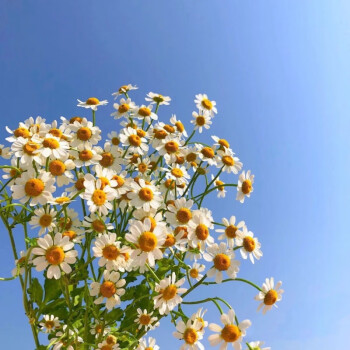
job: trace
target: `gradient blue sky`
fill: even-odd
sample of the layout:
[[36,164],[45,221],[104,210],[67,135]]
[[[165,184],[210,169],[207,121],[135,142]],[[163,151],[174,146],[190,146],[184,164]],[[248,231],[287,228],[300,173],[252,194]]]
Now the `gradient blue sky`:
[[[0,137],[5,138],[4,126],[16,127],[18,122],[30,116],[42,115],[50,121],[62,115],[66,117],[83,113],[76,105],[76,100],[94,96],[111,101],[111,93],[124,83],[135,83],[141,88],[134,96],[140,102],[147,91],[156,91],[172,97],[171,107],[160,110],[164,119],[174,112],[189,126],[195,93],[205,92],[218,103],[219,113],[207,137],[212,133],[227,138],[247,169],[252,169],[256,177],[254,195],[243,205],[234,200],[234,192],[215,209],[217,214],[228,217],[233,214],[246,221],[247,225],[261,239],[264,256],[253,268],[249,263],[243,264],[240,275],[261,284],[266,277],[273,276],[284,281],[284,299],[276,309],[264,316],[256,313],[255,291],[244,285],[233,284],[220,288],[204,289],[189,299],[215,294],[226,297],[235,308],[240,319],[250,318],[253,323],[246,340],[263,340],[275,350],[347,348],[350,323],[350,284],[348,267],[349,231],[349,179],[350,4],[347,0],[243,1],[65,1],[17,1],[3,0],[0,5],[0,93],[2,101]],[[23,310],[18,281],[0,284],[0,320],[1,348],[16,349],[33,349],[31,334]],[[13,265],[9,241],[5,231],[0,229],[0,276],[8,276]],[[166,322],[154,333],[162,349],[177,349],[180,345],[172,336],[172,327]],[[112,128],[115,123],[109,116],[110,106],[99,110],[98,116],[101,127]],[[209,305],[208,321],[218,321],[217,312]]]

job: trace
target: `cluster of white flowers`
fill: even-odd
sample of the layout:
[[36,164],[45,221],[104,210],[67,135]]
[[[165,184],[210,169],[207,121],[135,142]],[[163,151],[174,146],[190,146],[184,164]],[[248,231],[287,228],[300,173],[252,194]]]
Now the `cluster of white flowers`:
[[[92,110],[93,121],[83,117],[61,118],[61,122],[48,123],[41,117],[27,119],[14,130],[8,128],[10,149],[0,145],[0,154],[7,159],[11,158],[11,167],[5,168],[3,177],[12,191],[12,198],[24,204],[30,216],[29,224],[39,235],[30,250],[30,258],[24,251],[16,262],[21,268],[19,273],[24,274],[23,266],[34,266],[37,271],[44,271],[47,279],[61,279],[75,271],[78,260],[84,262],[84,270],[89,268],[93,281],[87,285],[94,304],[105,307],[108,312],[121,303],[128,287],[127,278],[129,274],[145,275],[153,303],[153,309],[138,308],[132,323],[143,335],[158,326],[160,318],[170,313],[172,318],[181,316],[181,309],[175,310],[183,301],[182,296],[187,294],[208,277],[221,284],[224,278],[236,279],[240,265],[234,252],[239,249],[242,259],[258,260],[262,257],[261,244],[242,220],[237,223],[236,217],[223,218],[221,223],[214,220],[212,211],[201,205],[205,197],[215,190],[218,198],[224,198],[230,185],[237,187],[236,199],[242,203],[253,191],[254,175],[249,171],[242,171],[242,164],[231,148],[227,140],[212,135],[212,145],[192,141],[195,132],[209,129],[217,113],[216,103],[203,94],[195,95],[196,111],[192,112],[194,130],[189,136],[183,123],[173,114],[167,124],[158,120],[159,106],[169,105],[170,97],[150,92],[145,99],[147,103],[139,105],[129,97],[129,92],[138,88],[127,84],[113,94],[118,101],[112,105],[115,110],[110,116],[121,120],[121,130],[109,132],[106,140],[99,145],[103,138],[101,130],[95,123],[97,107],[108,104],[93,97],[77,105]],[[250,324],[249,319],[238,323],[233,308],[221,316],[223,327],[211,323],[208,328],[217,333],[208,337],[211,345],[216,346],[223,341],[222,350],[230,343],[238,350]],[[184,342],[180,349],[205,349],[200,341],[208,324],[203,318],[205,313],[202,308],[189,318],[177,321],[174,336]],[[38,326],[46,333],[56,333],[55,349],[63,348],[72,349],[84,334],[59,321],[54,315],[45,315]],[[120,345],[105,321],[103,313],[95,314],[90,332],[96,339],[96,348],[105,350],[118,349]],[[281,299],[280,281],[274,289],[274,279],[267,279],[256,298],[265,312]],[[168,266],[167,275],[158,279],[158,262],[171,258],[178,269]],[[134,347],[138,349],[158,349],[153,338],[141,338]],[[75,343],[71,345],[61,339],[74,334]],[[80,196],[82,204],[81,212],[72,209]],[[247,343],[249,348],[260,349],[261,342]],[[227,184],[218,177],[225,174],[231,179]],[[188,288],[181,287],[187,282]]]

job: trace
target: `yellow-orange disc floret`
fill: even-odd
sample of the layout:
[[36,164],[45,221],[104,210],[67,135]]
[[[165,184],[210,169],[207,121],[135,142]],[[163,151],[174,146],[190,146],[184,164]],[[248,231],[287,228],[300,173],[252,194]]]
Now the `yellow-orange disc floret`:
[[118,248],[114,245],[106,245],[102,250],[103,257],[107,259],[108,260],[115,260],[120,254],[120,252]]
[[92,135],[92,131],[87,127],[81,127],[77,132],[77,138],[83,141],[86,141],[90,139]]
[[196,227],[195,232],[195,233],[198,239],[201,240],[206,240],[209,235],[209,230],[207,226],[203,224],[200,224]]
[[187,328],[184,333],[183,336],[184,341],[188,344],[191,345],[195,344],[198,339],[198,335],[196,331],[195,330],[191,328]]
[[177,292],[177,288],[176,285],[172,284],[168,286],[165,289],[160,291],[164,300],[168,301],[172,299],[176,296]]
[[112,165],[113,165],[114,161],[114,156],[109,152],[105,152],[101,154],[102,158],[99,162],[103,167],[108,167]]
[[39,223],[41,227],[47,227],[51,225],[52,221],[52,216],[48,214],[45,214],[41,216],[39,220]]
[[56,149],[60,147],[60,145],[58,141],[56,139],[52,138],[47,138],[43,140],[43,145],[44,147],[52,149]]
[[60,160],[54,160],[49,163],[49,169],[50,173],[54,176],[59,176],[63,175],[66,169],[66,167],[64,163]]
[[36,197],[40,195],[44,191],[45,187],[45,186],[44,182],[40,179],[31,179],[27,181],[24,187],[25,192],[28,196],[32,197]]
[[91,97],[87,99],[86,102],[87,105],[98,105],[100,103],[99,99],[98,99],[94,97]]
[[229,257],[225,254],[217,254],[214,259],[214,265],[216,269],[220,271],[224,271],[228,270],[231,264],[231,261]]
[[177,220],[181,223],[183,224],[187,224],[192,218],[192,214],[190,210],[187,208],[181,208],[177,211],[176,216]]
[[230,343],[234,342],[239,339],[241,335],[241,331],[240,330],[236,325],[230,324],[229,325],[225,325],[225,326],[221,331],[221,337],[225,342]]
[[276,291],[272,289],[265,294],[264,300],[264,304],[269,306],[275,304],[278,298],[278,295]]
[[158,242],[156,235],[152,232],[148,231],[144,231],[140,236],[138,240],[138,244],[141,250],[145,252],[149,252],[153,251],[156,247]]
[[65,256],[64,250],[61,247],[57,246],[51,246],[46,250],[45,257],[48,262],[49,263],[53,265],[57,265],[61,264],[64,260]]
[[106,201],[107,197],[105,192],[101,190],[97,189],[93,192],[93,193],[91,198],[94,204],[98,206],[102,206]]
[[104,297],[109,298],[116,294],[116,288],[115,283],[114,283],[110,281],[105,281],[101,284],[100,289],[100,294]]
[[139,192],[139,198],[144,201],[152,201],[154,195],[151,189],[147,188],[142,188]]
[[248,194],[251,192],[252,188],[252,184],[250,180],[248,179],[244,181],[243,180],[242,187],[242,192],[247,195]]
[[248,236],[245,236],[243,240],[243,246],[245,250],[249,252],[253,252],[255,248],[256,244],[255,245],[255,241],[252,237]]

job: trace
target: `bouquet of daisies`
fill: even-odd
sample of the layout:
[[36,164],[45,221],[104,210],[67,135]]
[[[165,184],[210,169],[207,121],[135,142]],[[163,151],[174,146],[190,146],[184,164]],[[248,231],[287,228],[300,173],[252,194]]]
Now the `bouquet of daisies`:
[[[193,290],[210,285],[239,281],[257,289],[256,299],[264,313],[282,299],[281,281],[275,284],[273,278],[267,278],[261,287],[250,281],[239,277],[240,259],[254,261],[262,257],[261,244],[245,224],[234,217],[215,219],[212,210],[203,206],[204,198],[215,193],[219,199],[225,197],[229,189],[236,191],[236,199],[242,203],[253,192],[254,176],[250,171],[242,171],[242,164],[226,140],[213,135],[208,144],[194,140],[195,134],[209,128],[217,112],[216,103],[203,94],[196,94],[191,133],[187,133],[184,125],[174,114],[166,124],[158,119],[159,109],[170,104],[170,97],[150,92],[145,99],[145,104],[138,105],[128,96],[137,86],[125,85],[112,95],[117,99],[111,116],[120,121],[120,131],[109,131],[106,141],[102,142],[101,130],[96,124],[97,109],[108,104],[94,97],[88,98],[85,102],[78,100],[78,105],[92,112],[91,118],[78,116],[49,123],[41,117],[27,119],[14,129],[7,127],[9,147],[0,146],[1,157],[11,162],[1,167],[4,172],[0,190],[0,216],[7,230],[15,261],[12,277],[0,278],[1,282],[18,279],[22,288],[24,308],[32,330],[36,349],[95,349],[108,350],[125,349],[158,350],[155,338],[145,336],[158,326],[162,318],[169,317],[174,325],[174,337],[178,339],[180,349],[205,349],[201,341],[208,330],[212,332],[208,339],[212,346],[221,345],[220,350],[231,344],[236,349],[261,349],[262,341],[246,342],[244,338],[251,322],[247,320],[240,320],[227,300],[214,296],[201,300],[189,299]],[[220,314],[221,325],[206,322],[204,304],[212,302]],[[191,315],[186,310],[186,305],[198,304],[198,310]],[[18,253],[17,245],[26,247]]]

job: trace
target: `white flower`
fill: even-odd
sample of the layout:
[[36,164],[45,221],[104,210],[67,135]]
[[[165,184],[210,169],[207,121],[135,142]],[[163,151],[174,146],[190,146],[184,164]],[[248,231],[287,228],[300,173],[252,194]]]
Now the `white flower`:
[[30,206],[34,206],[38,204],[44,205],[50,200],[52,199],[52,194],[56,188],[53,184],[55,182],[50,173],[41,170],[37,176],[33,170],[29,170],[21,174],[21,177],[16,178],[15,184],[11,186],[11,188],[13,199],[19,199],[22,204],[30,200]]
[[194,262],[192,266],[188,271],[190,277],[198,281],[203,277],[203,274],[201,274],[205,269],[205,265],[203,264],[199,264],[198,262]]
[[141,338],[139,342],[139,344],[136,350],[150,350],[150,349],[154,350],[158,350],[160,349],[158,345],[156,345],[156,339],[151,337],[149,337],[148,340],[148,342],[146,338]]
[[84,149],[78,150],[71,150],[71,153],[76,167],[79,168],[83,166],[88,166],[96,164],[102,159],[102,155],[99,155],[102,151],[100,147],[90,147],[86,146]]
[[[262,347],[264,343],[263,341],[255,341],[253,342],[249,342],[249,345],[251,349],[252,350],[271,350],[271,348],[270,347],[266,347],[262,348]],[[246,348],[246,350],[250,350],[249,348]]]
[[139,88],[135,85],[129,84],[127,85],[125,85],[121,86],[117,92],[112,93],[112,97],[113,95],[115,99],[120,95],[125,94],[127,94],[129,91],[138,89]]
[[237,234],[241,232],[241,231],[245,226],[245,221],[240,221],[236,226],[236,218],[235,216],[231,216],[229,220],[225,218],[222,219],[222,222],[225,227],[225,229],[216,229],[215,231],[219,233],[223,233],[217,239],[222,240],[226,238],[228,244],[231,249],[234,247],[235,243],[235,239],[237,236]]
[[242,321],[237,326],[235,323],[235,313],[233,309],[230,309],[227,314],[222,314],[220,319],[224,326],[223,328],[216,324],[212,323],[208,326],[210,330],[219,333],[210,335],[208,339],[211,346],[216,346],[223,342],[220,348],[222,350],[226,350],[228,345],[230,342],[235,350],[241,350],[242,348],[241,343],[242,339],[246,334],[246,329],[251,326],[251,321],[247,320]]
[[248,230],[246,226],[244,226],[242,231],[237,231],[236,244],[238,246],[243,246],[240,250],[242,258],[247,259],[248,255],[250,259],[253,264],[254,264],[254,259],[255,257],[258,261],[263,255],[263,254],[260,249],[261,245],[257,238],[256,238],[252,232]]
[[70,143],[71,147],[77,147],[79,151],[85,148],[89,148],[98,143],[101,139],[100,135],[101,131],[97,126],[93,126],[93,123],[89,121],[88,122],[86,118],[82,118],[81,122],[77,121],[70,125],[70,129],[73,131],[72,138]]
[[61,139],[50,134],[47,134],[42,141],[42,147],[40,151],[41,155],[45,158],[52,157],[59,159],[64,159],[68,156],[68,152],[69,146],[68,142]]
[[219,147],[219,149],[224,150],[226,148],[228,149],[230,146],[229,142],[225,139],[220,139],[219,137],[215,136],[211,136],[214,141],[215,141],[214,145]]
[[263,283],[262,287],[262,291],[260,291],[258,295],[255,296],[255,300],[261,301],[261,302],[258,307],[258,311],[263,307],[262,311],[264,315],[267,311],[271,310],[272,306],[273,306],[277,307],[276,302],[281,300],[282,299],[282,295],[284,292],[284,290],[280,288],[283,282],[279,281],[274,287],[274,279],[272,276],[270,279],[266,277],[265,283]]
[[158,295],[154,297],[154,302],[155,308],[158,308],[161,315],[167,314],[175,308],[179,304],[182,302],[182,298],[178,295],[187,291],[187,288],[178,288],[185,283],[185,277],[176,282],[176,276],[174,272],[171,275],[157,283],[155,287],[155,291],[159,293]]
[[78,98],[78,105],[76,106],[91,109],[97,112],[97,107],[99,106],[108,104],[108,102],[107,100],[103,100],[101,101],[95,97],[89,97],[85,102],[81,101]]
[[123,97],[118,105],[118,103],[114,103],[113,106],[115,110],[116,108],[116,112],[111,113],[111,116],[115,117],[113,118],[115,119],[119,119],[123,117],[123,116],[127,116],[129,112],[130,112],[136,107],[134,102],[132,102],[130,98],[126,99],[126,101]]
[[189,319],[186,324],[181,320],[176,324],[176,332],[173,332],[173,336],[178,339],[183,340],[185,342],[180,348],[180,350],[205,350],[204,346],[198,341],[203,338],[202,325],[198,320]]
[[147,261],[151,267],[155,265],[155,260],[161,259],[163,256],[161,249],[166,239],[166,235],[164,230],[164,226],[158,225],[151,232],[151,223],[150,219],[146,218],[144,221],[145,222],[137,221],[129,227],[130,233],[125,235],[126,240],[136,245],[137,248],[133,250],[131,254],[131,258],[136,266],[143,266]]
[[250,197],[250,193],[254,191],[253,190],[252,184],[254,183],[254,175],[251,175],[251,171],[249,169],[247,172],[243,171],[239,176],[238,186],[237,187],[237,191],[238,191],[236,199],[240,201],[242,204],[244,201],[245,197]]
[[[27,253],[26,251],[20,251],[20,258],[15,260],[15,268],[13,268],[11,272],[12,276],[16,276],[18,272],[18,267],[19,269],[19,274],[23,275],[25,272],[25,263],[27,256],[26,257]],[[30,257],[28,260],[28,264],[31,263]]]
[[214,114],[217,114],[216,102],[214,101],[209,100],[207,95],[205,94],[199,94],[195,96],[196,98],[194,102],[196,103],[196,106],[199,110],[208,112],[211,116],[214,116]]
[[108,333],[109,333],[110,329],[108,326],[103,327],[103,324],[97,321],[95,321],[95,323],[91,325],[90,326],[90,333],[93,335],[95,335],[95,338],[99,338],[101,334],[104,336]]
[[63,325],[62,331],[58,331],[55,336],[57,337],[50,339],[50,341],[54,343],[53,349],[51,350],[60,350],[63,346],[65,350],[75,350],[77,349],[76,344],[77,346],[77,342],[82,343],[83,339],[79,336],[71,329],[67,329],[67,325]]
[[76,262],[76,258],[78,254],[77,250],[73,250],[74,244],[73,242],[70,242],[69,237],[62,237],[62,233],[56,233],[53,240],[50,234],[46,234],[43,238],[38,238],[37,243],[38,247],[33,248],[32,253],[38,257],[33,259],[33,263],[35,266],[37,271],[41,271],[45,269],[49,266],[47,273],[47,278],[51,279],[52,278],[59,279],[61,276],[61,269],[68,275],[72,270],[70,264],[74,264]]
[[64,160],[66,161],[59,159],[56,159],[49,161],[48,168],[49,171],[53,177],[55,177],[58,187],[69,184],[69,183],[73,182],[74,176],[74,174],[70,171],[74,169],[75,169],[75,163],[70,159]]
[[84,227],[86,232],[95,232],[99,234],[106,233],[107,233],[107,230],[113,230],[114,228],[113,224],[106,222],[107,218],[106,216],[97,217],[99,216],[94,213],[91,213],[90,216],[86,216],[82,224]]
[[139,154],[143,154],[148,151],[149,147],[147,143],[147,140],[143,137],[138,136],[137,132],[138,131],[130,127],[126,127],[128,128],[123,129],[121,133],[120,134],[120,139],[124,146],[130,147],[127,149],[131,152],[135,152]]
[[191,319],[193,321],[198,321],[201,325],[200,331],[203,333],[204,333],[204,327],[205,329],[208,325],[208,322],[204,320],[204,316],[207,311],[208,310],[203,310],[203,308],[199,308],[196,312],[192,314]]
[[203,129],[203,128],[208,129],[210,128],[210,126],[212,123],[210,116],[208,113],[198,114],[198,113],[194,111],[191,115],[195,118],[190,122],[194,125],[194,130],[199,130],[199,133],[202,133]]
[[189,221],[191,220],[193,215],[191,209],[193,205],[193,201],[191,200],[187,201],[183,196],[182,198],[175,200],[174,205],[168,205],[168,212],[165,212],[166,219],[168,223],[174,226],[184,225],[188,225]]
[[180,120],[177,120],[177,118],[175,114],[174,113],[170,119],[170,121],[176,128],[177,132],[178,132],[183,135],[183,136],[187,138],[188,136],[188,135],[183,124]]
[[243,164],[240,162],[238,157],[235,157],[233,152],[231,152],[227,149],[224,150],[226,151],[220,150],[218,150],[216,159],[218,168],[222,168],[224,172],[236,174],[242,169]]
[[11,156],[10,148],[8,147],[4,147],[4,145],[0,144],[0,156],[5,159],[9,159]]
[[80,197],[86,200],[89,207],[89,211],[93,213],[97,211],[101,216],[101,214],[106,215],[108,214],[108,210],[112,210],[113,206],[111,202],[116,196],[116,192],[108,185],[103,187],[101,179],[96,180],[91,180],[90,177],[85,177],[84,185],[85,187],[85,192],[80,194]]
[[11,147],[11,149],[15,157],[20,158],[20,166],[26,168],[31,168],[33,159],[37,163],[41,165],[43,164],[43,160],[42,156],[40,152],[41,146],[41,140],[35,137],[29,138],[18,137],[14,142]]
[[104,280],[102,283],[96,282],[91,283],[90,288],[91,286],[90,295],[99,297],[94,301],[95,304],[99,304],[103,303],[106,297],[106,307],[109,311],[116,306],[114,305],[119,305],[121,301],[120,296],[124,295],[125,289],[121,288],[127,283],[124,279],[120,279],[120,273],[115,271],[111,271],[105,270],[103,274]]
[[137,310],[138,315],[134,322],[138,324],[138,329],[141,329],[143,326],[145,331],[152,330],[159,325],[159,322],[157,322],[157,317],[153,316],[152,318],[153,312],[147,313],[149,312],[145,309],[143,310],[139,308]]
[[215,167],[217,163],[215,155],[215,151],[214,147],[211,147],[205,146],[201,144],[195,144],[196,147],[198,151],[199,158],[203,161],[207,162],[210,165],[214,165]]
[[151,120],[157,120],[158,118],[158,116],[153,112],[152,111],[153,106],[151,105],[146,106],[144,105],[139,106],[141,107],[136,106],[133,110],[133,117],[137,118],[137,119],[146,121],[149,125],[151,122]]
[[95,257],[99,257],[98,265],[101,267],[106,266],[107,270],[113,270],[120,271],[124,272],[127,265],[127,261],[130,253],[130,248],[126,246],[121,246],[121,242],[117,241],[117,237],[116,233],[100,234],[95,242],[95,246],[92,248]]
[[44,314],[43,319],[39,324],[39,325],[44,333],[49,333],[53,332],[56,329],[60,327],[59,319],[53,315],[45,315]]
[[215,283],[221,283],[223,279],[223,273],[225,270],[229,278],[235,279],[239,270],[240,261],[234,260],[235,255],[233,250],[228,249],[226,243],[222,242],[219,245],[215,243],[207,248],[207,253],[204,254],[204,259],[207,261],[213,262],[214,266],[207,272],[207,276],[211,277],[215,276]]
[[212,219],[211,215],[209,211],[206,213],[199,210],[195,211],[192,219],[188,222],[189,230],[189,234],[188,238],[193,248],[200,246],[202,248],[206,245],[210,245],[214,243],[214,238],[210,234],[209,230],[213,228]]
[[146,95],[148,96],[144,99],[147,101],[152,103],[150,104],[168,105],[171,100],[172,99],[168,96],[164,96],[160,94],[152,93],[154,92],[150,92]]
[[220,177],[216,177],[216,180],[215,178],[213,174],[212,173],[211,178],[213,181],[214,179],[214,183],[215,187],[217,187],[216,191],[218,192],[217,197],[220,198],[225,198],[227,191],[225,190],[225,186],[222,185],[226,184],[224,182],[220,180]]
[[173,166],[166,170],[166,178],[169,179],[174,180],[174,183],[177,185],[181,185],[186,184],[188,183],[188,179],[192,178],[191,177],[187,172],[185,167],[177,164],[173,165]]
[[33,228],[40,227],[39,234],[40,236],[48,230],[50,233],[56,226],[55,222],[55,218],[57,213],[53,208],[49,208],[46,210],[43,208],[37,208],[39,209],[35,209],[34,214],[31,219],[29,223],[29,224],[33,226]]

